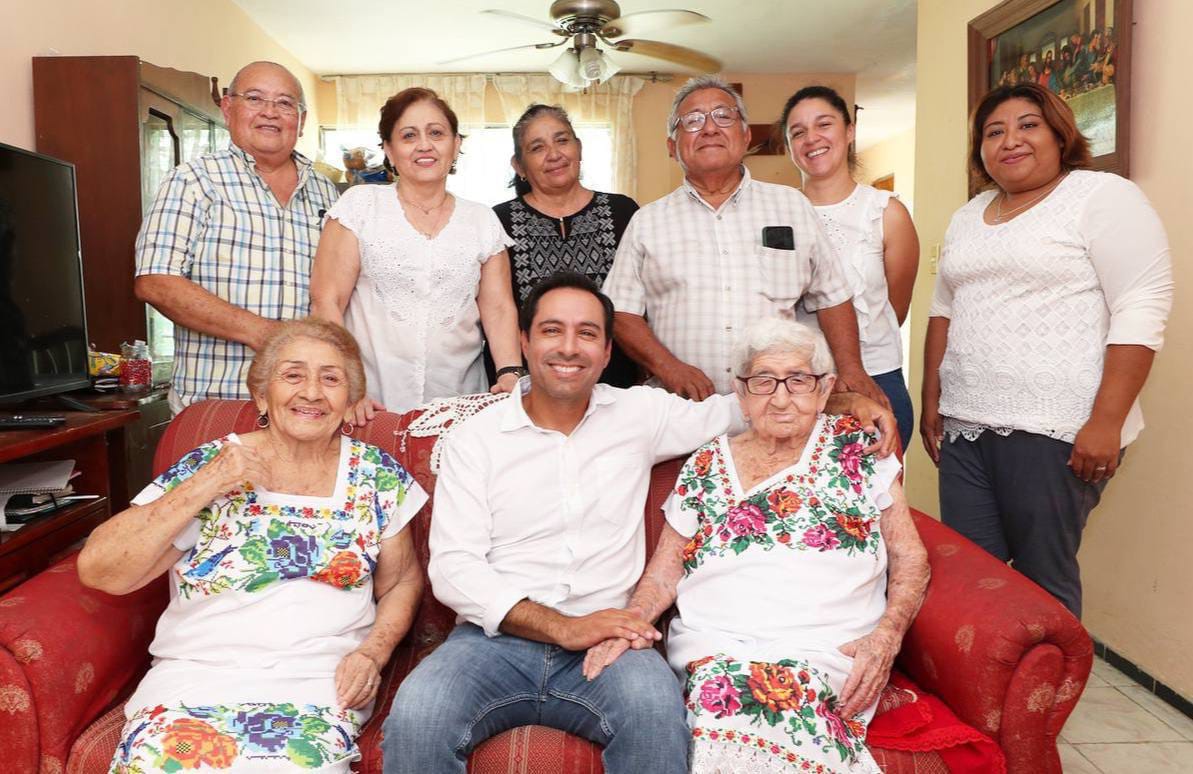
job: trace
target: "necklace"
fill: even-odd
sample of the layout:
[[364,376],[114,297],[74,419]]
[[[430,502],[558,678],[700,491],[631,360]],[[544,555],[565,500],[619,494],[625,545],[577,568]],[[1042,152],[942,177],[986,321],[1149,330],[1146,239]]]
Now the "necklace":
[[996,201],[995,223],[1000,223],[1005,219],[1041,200],[1045,196],[1053,191],[1067,175],[1067,173],[1061,176],[1044,191],[1032,199],[1027,202],[1009,210],[1004,214],[1002,208],[1002,203],[1009,197],[1004,189],[1001,196]]
[[428,239],[433,239],[439,230],[444,216],[443,206],[450,199],[450,194],[445,191],[439,203],[430,207],[424,207],[403,197],[399,189],[397,193],[400,202],[412,206],[422,213],[424,217],[430,217],[432,212],[439,210],[428,228],[420,228],[409,215],[406,219],[408,224],[418,232]]
[[425,207],[403,196],[399,187],[397,192],[398,198],[405,204],[411,205],[420,211],[425,215],[429,216],[431,212],[441,208],[447,201],[450,194],[445,191],[440,201],[432,207]]

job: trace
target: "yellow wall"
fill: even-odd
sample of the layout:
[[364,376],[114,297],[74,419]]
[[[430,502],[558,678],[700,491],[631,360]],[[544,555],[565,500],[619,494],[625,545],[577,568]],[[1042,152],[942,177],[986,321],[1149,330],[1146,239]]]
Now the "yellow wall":
[[891,137],[866,149],[858,154],[859,165],[855,175],[859,181],[870,184],[879,178],[894,174],[895,191],[904,205],[914,214],[915,150],[915,130],[912,128]]
[[[647,83],[635,98],[634,117],[638,157],[638,203],[644,204],[659,198],[673,190],[682,182],[682,172],[677,163],[668,157],[666,147],[666,122],[674,95],[686,80],[686,76],[679,76],[667,83]],[[799,74],[781,75],[738,73],[724,73],[725,80],[743,84],[743,94],[751,123],[771,123],[777,120],[784,103],[795,91],[807,85],[820,84],[835,88],[850,105],[854,100],[855,76],[851,74]],[[747,165],[755,179],[799,187],[799,174],[787,156],[754,156],[747,159]]]
[[221,86],[227,86],[238,68],[259,58],[277,61],[291,70],[302,82],[312,106],[305,136],[299,140],[299,149],[312,156],[317,145],[318,118],[313,108],[316,76],[262,31],[232,0],[203,0],[197,3],[180,0],[114,0],[108,3],[91,0],[55,0],[46,3],[33,0],[5,0],[0,30],[0,124],[0,141],[28,149],[35,149],[31,57],[43,55],[134,55],[156,65],[218,76]]
[[[1183,0],[1148,0],[1135,3],[1132,86],[1131,178],[1140,185],[1158,211],[1168,230],[1178,287],[1165,345],[1142,396],[1149,427],[1129,450],[1123,466],[1090,519],[1080,556],[1085,586],[1084,621],[1094,636],[1185,696],[1193,698],[1193,661],[1187,654],[1193,638],[1189,598],[1193,519],[1189,518],[1183,475],[1190,459],[1187,439],[1193,436],[1193,414],[1189,413],[1187,397],[1193,374],[1193,318],[1188,307],[1190,292],[1184,281],[1193,265],[1193,220],[1187,214],[1193,196],[1193,169],[1187,151],[1193,114],[1178,63],[1188,29],[1193,28],[1193,4]],[[966,22],[997,4],[997,0],[921,0],[918,9],[919,66],[917,70],[916,221],[923,247],[923,260],[912,308],[912,392],[918,399],[923,336],[934,277],[926,270],[932,246],[941,241],[950,216],[966,199]],[[914,506],[937,513],[936,473],[917,443],[909,461],[908,493]]]

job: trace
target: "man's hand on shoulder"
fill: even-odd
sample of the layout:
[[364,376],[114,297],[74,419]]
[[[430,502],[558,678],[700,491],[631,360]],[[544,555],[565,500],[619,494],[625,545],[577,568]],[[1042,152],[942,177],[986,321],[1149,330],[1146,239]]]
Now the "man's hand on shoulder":
[[665,366],[657,369],[654,374],[667,390],[685,398],[701,401],[715,393],[715,388],[712,382],[699,368],[685,363],[673,357],[672,361]]
[[874,453],[881,457],[887,457],[896,450],[899,437],[895,418],[890,409],[861,394],[853,392],[838,392],[831,395],[826,406],[827,413],[852,415],[860,421],[865,432],[879,434],[879,441],[865,449],[865,454]]

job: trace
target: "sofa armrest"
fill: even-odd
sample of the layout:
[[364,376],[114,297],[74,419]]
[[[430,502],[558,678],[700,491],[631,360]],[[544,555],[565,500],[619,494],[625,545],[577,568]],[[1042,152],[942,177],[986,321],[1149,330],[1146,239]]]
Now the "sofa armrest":
[[1078,700],[1092,665],[1092,642],[1080,622],[1051,595],[950,528],[920,512],[912,514],[928,553],[933,574],[924,604],[906,636],[899,658],[900,667],[923,687],[943,699],[961,719],[994,738],[1007,756],[1008,771],[1061,772],[1055,739]]
[[[76,571],[77,554],[72,554],[0,598],[0,728],[14,723],[22,739],[9,739],[9,729],[0,732],[0,745],[5,751],[4,771],[23,771],[30,754],[37,756],[32,772],[62,770],[73,740],[100,714],[129,691],[148,666],[148,647],[154,633],[156,622],[168,599],[165,576],[138,591],[119,598],[82,587]],[[8,768],[11,755],[21,760],[20,767]]]

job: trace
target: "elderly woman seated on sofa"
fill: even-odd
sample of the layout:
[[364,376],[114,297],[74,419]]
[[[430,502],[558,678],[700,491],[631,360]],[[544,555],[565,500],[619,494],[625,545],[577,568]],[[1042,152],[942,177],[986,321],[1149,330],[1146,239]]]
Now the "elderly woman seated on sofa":
[[[737,393],[751,429],[735,437],[718,436],[689,457],[664,508],[667,523],[657,549],[629,604],[650,621],[676,600],[679,616],[670,624],[668,660],[685,681],[686,706],[693,739],[692,772],[879,772],[864,744],[865,731],[902,640],[924,596],[929,574],[927,559],[897,479],[901,467],[893,456],[881,460],[862,453],[868,442],[855,418],[822,414],[835,379],[833,361],[821,333],[799,323],[769,318],[750,327],[736,345]],[[608,640],[588,654],[585,673],[592,679],[630,644]]]
[[321,320],[285,322],[254,358],[246,380],[259,411],[258,432],[223,437],[191,451],[134,498],[133,505],[95,530],[77,562],[83,584],[115,595],[137,590],[165,571],[171,575],[171,597],[151,647],[155,662],[126,705],[127,722],[112,767],[113,772],[155,772],[206,767],[244,772],[308,769],[346,773],[357,752],[354,740],[371,711],[379,685],[379,672],[410,625],[421,590],[421,575],[406,525],[427,498],[408,473],[385,452],[340,433],[346,409],[366,394],[358,345],[344,328]]

